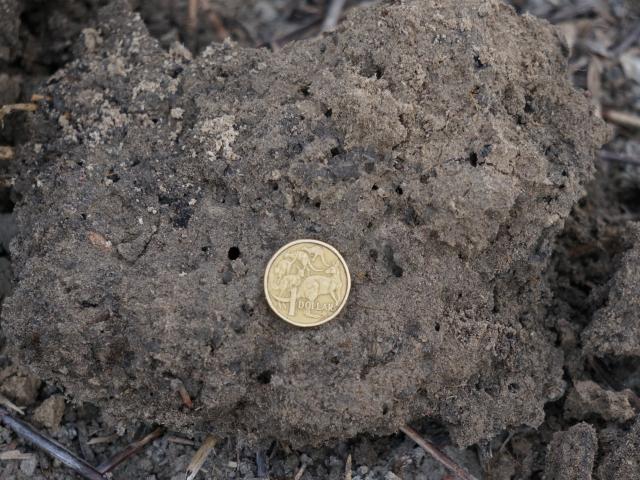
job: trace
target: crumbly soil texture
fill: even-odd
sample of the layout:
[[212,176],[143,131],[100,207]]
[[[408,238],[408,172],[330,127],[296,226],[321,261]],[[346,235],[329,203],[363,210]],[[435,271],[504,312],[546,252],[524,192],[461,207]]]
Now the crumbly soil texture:
[[[206,478],[291,478],[304,467],[303,478],[344,478],[346,457],[353,456],[353,478],[441,478],[445,470],[397,432],[401,425],[412,424],[479,478],[635,478],[639,467],[640,349],[640,238],[637,167],[598,164],[598,149],[613,137],[590,96],[573,86],[566,69],[573,52],[562,30],[495,0],[393,2],[352,8],[334,31],[267,49],[259,37],[287,33],[297,17],[277,22],[279,2],[249,2],[241,14],[232,2],[210,2],[207,19],[233,39],[217,43],[193,26],[167,28],[167,19],[186,20],[159,2],[63,2],[59,5],[0,0],[0,58],[7,105],[38,94],[36,112],[9,114],[0,137],[14,152],[6,171],[3,247],[4,299],[2,310],[3,359],[0,394],[27,409],[27,417],[95,463],[159,423],[192,443],[165,437],[115,474],[117,478],[179,478],[203,434],[219,436],[219,448],[202,473]],[[348,263],[353,280],[349,301],[339,317],[318,328],[300,329],[279,320],[269,309],[262,290],[264,268],[274,251],[298,238],[320,239],[336,247]],[[69,478],[41,454],[0,467],[10,477]],[[632,141],[618,134],[611,146],[633,154]],[[116,431],[113,440],[90,444],[87,439]],[[13,434],[0,428],[0,441],[15,447]],[[306,13],[323,6],[308,1]]]

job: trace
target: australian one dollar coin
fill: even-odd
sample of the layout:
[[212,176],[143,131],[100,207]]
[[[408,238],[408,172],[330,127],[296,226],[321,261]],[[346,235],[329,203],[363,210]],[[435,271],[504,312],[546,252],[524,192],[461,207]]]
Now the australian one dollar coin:
[[267,301],[274,312],[285,321],[300,327],[312,327],[328,322],[337,316],[346,303],[349,294],[351,283],[348,267],[340,253],[332,246],[317,240],[302,239],[294,241],[284,246],[274,254],[266,268],[264,280],[264,288]]

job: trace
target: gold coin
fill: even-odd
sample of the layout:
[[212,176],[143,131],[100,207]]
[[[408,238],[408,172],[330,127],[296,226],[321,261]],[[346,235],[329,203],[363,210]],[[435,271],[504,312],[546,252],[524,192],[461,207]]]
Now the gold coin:
[[322,324],[336,317],[346,303],[350,291],[351,281],[347,265],[340,253],[333,247],[321,241],[306,239],[290,242],[276,252],[267,265],[264,280],[265,297],[273,311],[284,320],[299,327],[310,327]]

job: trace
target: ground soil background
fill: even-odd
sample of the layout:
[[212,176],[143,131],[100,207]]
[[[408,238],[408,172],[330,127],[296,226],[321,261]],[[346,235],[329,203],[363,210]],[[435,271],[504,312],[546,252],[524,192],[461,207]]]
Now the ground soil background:
[[[577,87],[589,90],[593,103],[615,128],[616,136],[604,149],[586,197],[577,204],[554,249],[553,269],[548,273],[554,296],[546,326],[557,333],[557,344],[565,351],[565,379],[570,385],[562,398],[546,406],[546,422],[538,429],[514,428],[489,441],[460,451],[452,447],[445,428],[426,419],[413,426],[479,478],[590,478],[637,478],[640,426],[637,415],[640,404],[640,360],[637,310],[640,276],[638,256],[640,204],[640,77],[639,6],[619,1],[517,0],[511,2],[519,12],[531,12],[559,26],[571,51],[570,72]],[[294,478],[304,468],[299,479],[349,478],[358,479],[444,479],[444,469],[402,434],[384,437],[361,436],[322,448],[294,449],[280,441],[257,450],[232,437],[221,439],[202,470],[199,478]],[[178,39],[194,52],[229,36],[244,46],[270,45],[273,49],[296,39],[317,35],[326,7],[322,0],[204,1],[196,22],[189,15],[186,0],[134,1],[150,31],[167,48]],[[97,10],[104,2],[97,0],[48,2],[24,1],[15,22],[6,22],[4,34],[15,28],[19,41],[0,53],[0,105],[29,100],[44,80],[74,57],[73,42],[83,28],[93,27]],[[0,393],[26,408],[26,418],[95,465],[154,428],[132,420],[112,427],[102,419],[99,405],[78,405],[61,401],[65,393],[28,375],[7,356],[0,356]],[[114,478],[173,479],[184,478],[184,471],[203,438],[169,433],[115,471]],[[0,460],[0,478],[73,479],[74,475],[0,426],[0,453],[17,450],[27,454],[23,460]],[[12,186],[16,165],[0,160],[0,297],[11,291],[11,259],[7,245],[13,232],[12,209],[18,199]],[[30,137],[23,127],[25,112],[8,115],[0,129],[0,145],[18,148]]]

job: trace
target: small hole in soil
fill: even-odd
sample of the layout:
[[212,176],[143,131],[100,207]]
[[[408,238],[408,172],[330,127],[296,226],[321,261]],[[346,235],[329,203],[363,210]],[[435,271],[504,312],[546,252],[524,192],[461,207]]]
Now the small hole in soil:
[[468,159],[469,163],[474,167],[476,167],[478,163],[478,157],[476,153],[474,152],[473,152],[469,155]]
[[110,170],[106,176],[106,177],[114,183],[116,183],[118,182],[120,178],[118,174],[114,173],[113,170]]
[[382,414],[385,415],[389,412],[389,406],[386,404],[384,404],[382,408]]
[[168,197],[164,195],[159,195],[158,198],[159,204],[164,206],[172,204],[175,200],[174,198]]
[[175,227],[180,228],[187,228],[191,217],[193,213],[193,208],[189,207],[185,202],[179,202],[176,209],[176,213],[174,217],[172,222]]
[[11,190],[9,188],[0,190],[0,213],[11,213],[13,210],[15,205],[11,198]]
[[238,247],[234,246],[230,248],[228,252],[228,257],[230,260],[234,260],[238,259],[241,255],[240,249]]
[[335,356],[331,358],[330,361],[332,364],[337,365],[340,363],[340,360],[338,356]]
[[374,184],[371,188],[372,191],[377,191],[379,188],[377,184]]
[[321,206],[321,201],[316,201],[314,204],[314,205],[316,208],[320,208]]
[[403,190],[401,186],[397,186],[395,190],[398,195],[402,195],[403,194]]
[[480,56],[477,54],[475,54],[473,58],[476,69],[482,69],[486,68],[487,65],[481,61]]
[[233,331],[237,334],[244,334],[246,330],[244,325],[240,324],[234,324],[236,325],[232,325],[232,327]]
[[529,114],[535,112],[535,109],[533,105],[533,99],[531,96],[527,95],[525,97],[525,103],[524,112]]
[[520,387],[519,386],[517,383],[510,383],[508,386],[508,390],[512,393],[514,393],[518,391]]
[[279,190],[279,186],[278,183],[273,183],[272,188],[273,191],[277,191]]
[[310,85],[305,85],[300,88],[300,92],[306,97],[310,95],[310,93],[309,89]]
[[377,67],[376,70],[376,78],[379,79],[383,76],[384,73],[384,69],[381,67]]
[[210,250],[210,246],[203,246],[202,248],[201,246],[201,251],[205,253],[208,253]]
[[637,213],[640,211],[640,189],[631,187],[621,188],[617,195],[619,200],[630,212]]
[[271,380],[272,375],[272,371],[266,370],[257,375],[257,381],[261,384],[269,384]]
[[338,147],[335,147],[331,148],[331,155],[334,157],[340,154],[341,152],[340,148]]
[[435,331],[439,332],[441,327],[439,323],[436,323],[435,326]]
[[253,316],[254,312],[254,309],[249,304],[245,303],[243,303],[241,307],[243,312],[247,314],[249,317]]
[[390,270],[392,275],[398,278],[403,276],[403,268],[398,265],[395,260],[394,255],[393,248],[389,245],[384,246],[384,256],[385,262]]
[[332,109],[327,109],[329,110],[326,110],[324,114],[326,116],[324,117],[331,118],[332,116]]
[[171,73],[169,73],[172,78],[177,78],[183,71],[184,70],[182,66],[178,65],[174,65],[170,72]]

